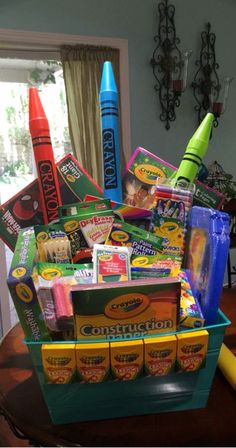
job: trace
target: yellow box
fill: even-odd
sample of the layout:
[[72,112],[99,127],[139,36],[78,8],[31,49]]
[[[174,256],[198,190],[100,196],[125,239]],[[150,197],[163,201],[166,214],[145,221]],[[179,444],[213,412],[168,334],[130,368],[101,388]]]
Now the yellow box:
[[110,342],[111,362],[111,368],[114,378],[121,380],[131,380],[136,379],[143,370],[143,340],[135,340],[137,341]]
[[146,373],[153,376],[162,376],[166,375],[171,372],[174,367],[176,359],[177,340],[175,334],[170,336],[165,336],[154,338],[150,338],[144,339],[144,368]]
[[208,348],[208,341],[209,335],[206,330],[199,330],[201,331],[188,332],[180,334],[177,334],[177,361],[178,371],[186,372],[190,372],[195,371],[205,366],[205,360]]
[[109,343],[86,343],[84,344],[76,344],[76,358],[77,374],[79,379],[81,383],[97,383],[101,382],[105,380],[109,374],[110,368],[110,358]]
[[75,344],[64,343],[66,344],[42,344],[41,351],[42,359],[42,363],[44,371],[45,376],[45,380],[47,383],[62,384],[66,384],[71,382],[75,380],[76,370],[75,348]]

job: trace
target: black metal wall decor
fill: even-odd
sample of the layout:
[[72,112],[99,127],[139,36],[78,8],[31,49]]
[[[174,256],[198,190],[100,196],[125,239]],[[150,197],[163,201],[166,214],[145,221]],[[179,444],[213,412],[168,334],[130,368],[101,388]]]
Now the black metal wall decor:
[[165,0],[158,4],[159,19],[158,34],[154,36],[154,40],[157,44],[152,56],[151,63],[156,83],[154,87],[155,91],[159,94],[159,98],[161,109],[160,120],[165,123],[165,127],[168,131],[170,128],[170,123],[176,119],[176,113],[175,109],[180,106],[180,97],[186,86],[187,69],[190,52],[182,54],[177,45],[180,43],[180,39],[176,36],[175,21],[174,23],[175,7],[172,5],[168,4],[168,0]]
[[219,65],[216,61],[215,48],[216,35],[211,31],[211,24],[207,22],[206,30],[201,33],[201,38],[202,42],[201,45],[200,58],[195,63],[198,68],[192,83],[193,92],[197,105],[195,106],[198,116],[198,123],[200,123],[205,116],[207,112],[213,112],[215,117],[213,126],[218,127],[218,118],[221,116],[225,109],[230,83],[233,78],[227,77],[223,79],[219,78],[217,71],[219,69]]

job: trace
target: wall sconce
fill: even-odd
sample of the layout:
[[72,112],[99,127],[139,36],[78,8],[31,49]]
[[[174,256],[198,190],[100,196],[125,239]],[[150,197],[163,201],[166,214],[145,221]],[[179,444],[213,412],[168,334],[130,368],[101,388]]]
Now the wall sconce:
[[216,62],[215,49],[215,43],[216,37],[214,33],[210,31],[211,29],[211,24],[207,22],[206,30],[201,33],[202,44],[201,47],[200,58],[195,63],[198,68],[192,83],[193,93],[197,103],[195,109],[198,114],[198,124],[202,121],[207,112],[211,112],[215,115],[214,123],[214,127],[218,127],[218,119],[225,111],[229,88],[229,86],[233,78],[227,77],[223,79],[219,78],[217,71],[220,65]]
[[191,52],[187,52],[181,53],[177,46],[180,42],[180,39],[176,37],[176,32],[174,19],[175,9],[174,5],[168,5],[168,0],[166,0],[158,5],[159,17],[159,21],[158,34],[154,36],[154,40],[157,44],[150,62],[152,66],[154,76],[157,82],[154,87],[155,91],[158,92],[161,109],[160,120],[165,123],[165,127],[168,131],[170,128],[170,123],[176,119],[176,114],[175,109],[180,106],[180,97],[186,88],[188,63]]

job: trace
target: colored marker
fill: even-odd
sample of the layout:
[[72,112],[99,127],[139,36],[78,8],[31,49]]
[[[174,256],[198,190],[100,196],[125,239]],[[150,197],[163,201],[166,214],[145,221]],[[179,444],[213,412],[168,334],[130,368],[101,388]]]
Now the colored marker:
[[177,171],[173,177],[176,182],[176,185],[180,184],[186,185],[186,186],[193,182],[194,182],[202,162],[202,160],[205,155],[207,150],[211,132],[212,124],[214,119],[214,115],[212,113],[208,113],[205,117],[196,131],[190,140],[188,144],[183,158]]
[[29,125],[33,147],[35,160],[38,176],[39,186],[44,223],[50,222],[58,218],[58,207],[61,203],[60,192],[55,163],[51,142],[49,125],[37,90],[34,86],[29,89]]
[[103,161],[103,182],[104,196],[118,202],[122,202],[121,166],[120,157],[120,147],[119,124],[118,93],[116,85],[111,62],[106,61],[103,66],[100,90],[101,129],[102,133]]

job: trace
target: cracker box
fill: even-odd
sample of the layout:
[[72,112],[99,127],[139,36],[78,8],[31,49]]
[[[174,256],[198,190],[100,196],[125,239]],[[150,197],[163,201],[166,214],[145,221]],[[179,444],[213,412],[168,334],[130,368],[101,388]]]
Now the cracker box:
[[105,342],[105,343],[80,344],[76,344],[76,355],[77,377],[81,383],[99,383],[103,381],[108,377],[110,370],[110,356],[109,343]]
[[148,338],[144,339],[144,367],[145,371],[148,375],[155,376],[163,376],[168,374],[175,368],[176,354],[177,341],[175,335],[168,335],[155,338]]
[[[38,182],[39,181],[35,180],[0,207],[0,237],[9,247],[13,251],[15,247],[17,239],[20,229],[40,224],[43,224],[43,217]],[[57,167],[62,203],[67,204],[77,201],[83,201],[86,194],[90,194],[100,197],[102,196],[102,189],[98,186],[87,172],[82,167],[72,154],[67,154],[57,163]]]
[[197,370],[205,366],[205,360],[208,349],[208,341],[209,335],[206,330],[201,330],[197,331],[189,332],[177,334],[177,370],[180,372],[192,372]]
[[111,361],[111,369],[113,377],[117,380],[127,381],[128,380],[133,380],[137,378],[141,374],[143,370],[143,340],[137,340],[133,341],[112,342],[110,343]]
[[63,344],[42,344],[41,349],[42,362],[45,378],[45,383],[60,384],[67,384],[74,381],[76,376],[76,365],[75,348],[75,344],[69,343]]
[[[157,177],[159,183],[163,183],[176,171],[176,167],[166,162],[144,148],[138,147],[134,152],[126,167],[126,170],[123,177],[123,186],[124,202],[129,205],[149,209],[153,208],[155,201],[155,187]],[[217,191],[205,185],[198,181],[196,181],[196,189],[193,201],[195,205],[212,208],[220,209],[224,201],[224,196]]]
[[121,339],[135,337],[143,337],[148,334],[156,334],[175,331],[177,326],[177,318],[179,311],[180,287],[180,282],[178,278],[168,278],[162,279],[149,279],[135,280],[124,282],[116,282],[87,285],[80,285],[72,286],[72,296],[77,338],[79,340],[108,340]]
[[50,336],[44,321],[41,308],[38,299],[36,290],[37,280],[37,273],[35,260],[36,250],[36,244],[34,230],[31,226],[30,228],[20,230],[20,231],[7,280],[8,286],[10,292],[23,330],[27,339],[33,341],[44,341],[50,340]]

